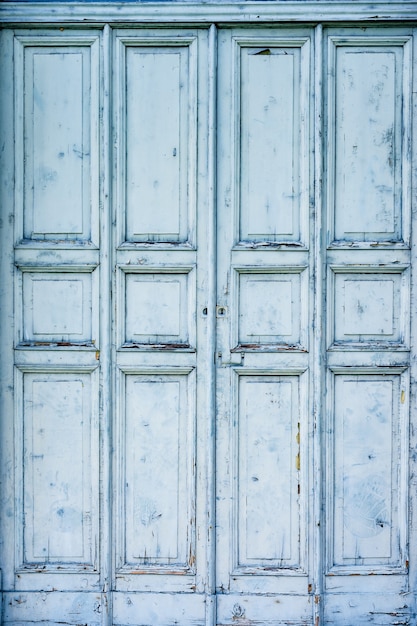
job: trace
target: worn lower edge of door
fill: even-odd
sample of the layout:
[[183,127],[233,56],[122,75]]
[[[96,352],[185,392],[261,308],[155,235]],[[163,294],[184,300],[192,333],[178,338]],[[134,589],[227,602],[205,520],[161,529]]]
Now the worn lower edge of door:
[[373,624],[380,626],[414,626],[416,617],[413,608],[415,601],[412,593],[357,593],[334,593],[324,596],[323,600],[324,612],[324,624],[342,626],[357,626]]
[[23,626],[36,623],[42,623],[42,626],[68,625],[87,626],[101,626],[103,614],[107,611],[106,594],[90,592],[40,591],[36,592],[3,592],[3,616],[2,623],[11,626]]
[[205,594],[189,593],[178,594],[172,593],[160,593],[148,592],[144,593],[126,592],[113,592],[113,626],[172,626],[176,624],[180,626],[205,626]]
[[313,624],[314,598],[313,594],[297,595],[292,594],[286,595],[271,595],[265,596],[244,594],[224,594],[217,597],[217,620],[218,626],[245,624],[250,625],[272,625],[285,624],[301,626]]

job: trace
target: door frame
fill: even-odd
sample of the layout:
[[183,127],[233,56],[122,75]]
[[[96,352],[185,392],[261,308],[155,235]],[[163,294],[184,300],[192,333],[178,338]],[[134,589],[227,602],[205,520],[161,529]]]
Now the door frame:
[[26,26],[45,23],[54,24],[63,22],[69,24],[102,24],[108,22],[114,24],[173,24],[177,23],[204,24],[213,23],[217,24],[242,23],[260,24],[265,23],[292,23],[296,22],[333,24],[355,22],[372,24],[397,22],[404,24],[416,20],[417,3],[413,0],[395,1],[377,0],[371,3],[364,0],[358,0],[354,5],[348,0],[305,0],[295,1],[277,0],[273,2],[266,0],[240,2],[235,0],[220,3],[212,0],[203,3],[195,0],[179,2],[160,1],[118,2],[114,0],[91,2],[59,0],[55,3],[26,0],[8,1],[2,3],[0,11],[0,21],[3,25],[12,24],[22,24]]

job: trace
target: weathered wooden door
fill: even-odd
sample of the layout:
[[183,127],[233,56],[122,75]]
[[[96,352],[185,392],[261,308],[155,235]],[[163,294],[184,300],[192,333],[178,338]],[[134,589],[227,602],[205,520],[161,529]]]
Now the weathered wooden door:
[[217,357],[218,417],[217,516],[218,532],[217,586],[226,591],[218,597],[217,623],[363,624],[409,623],[410,609],[408,580],[407,488],[410,352],[410,142],[411,32],[404,29],[281,29],[222,29],[219,35],[218,198],[218,336]]
[[313,401],[308,390],[312,362],[314,289],[310,290],[314,262],[309,215],[313,181],[310,170],[313,103],[311,85],[312,29],[226,29],[219,33],[219,85],[218,146],[222,165],[218,170],[218,312],[217,382],[218,388],[218,554],[217,585],[229,592],[218,597],[218,623],[251,620],[267,623],[284,618],[295,623],[313,622],[311,554],[307,552],[315,530],[309,525],[307,501],[312,494]]
[[214,11],[207,24],[174,27],[151,7],[146,21],[166,22],[154,26],[99,14],[98,25],[80,26],[72,13],[62,22],[48,13],[51,24],[5,28],[2,38],[2,201],[1,244],[2,261],[1,548],[2,623],[22,626],[31,623],[114,626],[188,626],[413,624],[416,618],[415,415],[413,318],[412,155],[413,30],[406,26],[259,25],[253,15],[240,25]]

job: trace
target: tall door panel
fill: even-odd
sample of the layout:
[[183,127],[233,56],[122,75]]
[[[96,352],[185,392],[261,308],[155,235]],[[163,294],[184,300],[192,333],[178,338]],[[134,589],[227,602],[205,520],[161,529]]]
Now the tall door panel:
[[[101,618],[95,610],[101,607],[99,560],[99,418],[100,340],[98,287],[100,256],[98,226],[99,208],[99,86],[97,69],[99,62],[100,34],[85,30],[81,32],[24,31],[4,37],[5,52],[14,55],[14,89],[6,94],[15,107],[14,141],[15,155],[6,166],[14,182],[14,196],[3,197],[12,217],[14,204],[14,231],[6,245],[13,255],[14,273],[14,318],[3,319],[3,333],[7,333],[6,345],[14,345],[14,366],[9,351],[5,363],[3,381],[14,386],[15,411],[3,411],[5,442],[3,453],[7,468],[17,468],[13,479],[9,470],[5,485],[9,498],[2,504],[5,511],[3,530],[4,549],[3,586],[11,592],[5,594],[6,622],[25,623],[34,618],[55,623],[65,614],[80,615],[83,622],[98,624]],[[10,288],[9,275],[4,273],[5,285]]]
[[311,178],[311,30],[260,29],[255,31],[236,29],[219,32],[218,292],[216,369],[218,402],[217,421],[217,526],[218,534],[217,555],[218,624],[251,623],[312,623],[313,613],[308,503],[311,493],[311,400],[308,392],[312,381],[311,337],[314,302],[309,293],[313,267],[312,230],[309,225]]
[[114,267],[115,373],[113,441],[115,453],[114,476],[114,624],[202,624],[205,619],[204,585],[205,577],[206,474],[207,426],[206,392],[210,374],[206,366],[211,360],[206,339],[207,309],[208,198],[207,177],[201,177],[207,165],[207,31],[123,30],[114,32],[114,99],[116,136],[114,204],[115,208]]
[[408,623],[409,603],[406,599],[409,592],[408,473],[410,349],[416,349],[410,343],[410,233],[411,57],[412,49],[411,32],[404,29],[359,31],[348,29],[326,32],[327,98],[326,112],[328,147],[327,176],[328,237],[327,242],[327,388],[326,497],[325,590],[324,614],[325,624],[369,624],[371,614],[380,624]]

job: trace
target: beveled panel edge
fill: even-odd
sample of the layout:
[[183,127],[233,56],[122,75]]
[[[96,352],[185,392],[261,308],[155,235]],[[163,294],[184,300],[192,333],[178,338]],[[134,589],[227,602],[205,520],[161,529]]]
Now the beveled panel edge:
[[328,510],[325,516],[326,535],[324,539],[326,554],[323,563],[324,567],[323,574],[327,580],[341,576],[374,576],[378,578],[385,575],[396,576],[404,576],[408,574],[408,533],[405,520],[408,514],[407,503],[409,498],[407,477],[408,465],[404,465],[405,469],[398,478],[399,488],[397,498],[401,493],[401,501],[399,508],[398,530],[400,541],[398,562],[394,564],[337,565],[333,563],[334,557],[334,546],[333,542],[334,532],[334,483],[330,480],[334,478],[335,462],[334,456],[335,446],[334,428],[335,412],[335,385],[337,376],[373,376],[380,380],[386,380],[384,376],[390,376],[392,380],[397,379],[399,390],[399,404],[397,413],[398,421],[398,445],[406,460],[408,456],[408,441],[409,427],[408,420],[410,400],[410,369],[409,365],[378,365],[329,366],[327,373],[327,399],[324,409],[325,415],[324,419],[327,432],[325,437],[327,456],[323,466],[323,471],[327,477],[324,489],[324,496]]
[[[132,563],[126,562],[125,546],[126,536],[126,527],[122,521],[121,512],[127,510],[123,495],[118,494],[113,503],[115,515],[114,569],[117,591],[127,591],[123,587],[122,581],[127,584],[129,591],[149,591],[149,586],[154,585],[152,591],[159,592],[163,590],[174,589],[177,584],[181,590],[195,591],[192,586],[195,582],[197,566],[196,561],[196,547],[195,524],[189,521],[187,535],[188,547],[186,563]],[[114,422],[115,439],[119,444],[119,450],[124,450],[126,443],[126,396],[125,391],[128,377],[136,378],[163,377],[179,381],[181,379],[185,387],[184,392],[187,399],[187,407],[185,419],[187,423],[187,435],[192,431],[189,442],[191,446],[189,452],[191,457],[187,461],[187,465],[191,465],[197,452],[195,436],[196,422],[196,406],[195,402],[196,388],[196,381],[195,366],[180,366],[136,365],[122,365],[116,367],[116,384],[119,394]],[[115,457],[115,483],[121,485],[125,478],[125,466],[126,460],[120,452]],[[193,477],[191,490],[187,495],[188,513],[195,512],[195,501],[197,485],[195,477]],[[130,588],[130,575],[132,575],[134,589]],[[158,589],[158,584],[164,585],[163,589]]]

